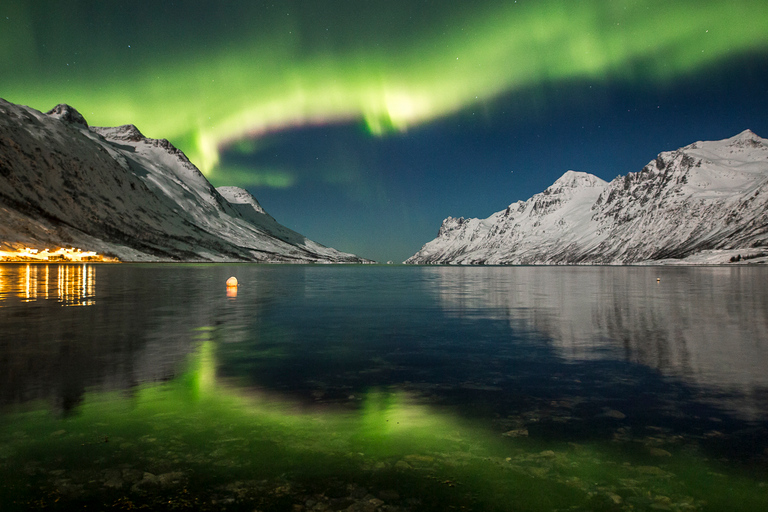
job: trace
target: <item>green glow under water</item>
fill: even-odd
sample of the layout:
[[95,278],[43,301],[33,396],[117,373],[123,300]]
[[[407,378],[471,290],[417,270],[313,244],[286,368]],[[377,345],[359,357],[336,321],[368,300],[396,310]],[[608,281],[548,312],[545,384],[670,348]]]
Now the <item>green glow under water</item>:
[[[420,404],[402,393],[382,390],[366,393],[359,411],[304,410],[276,396],[232,387],[216,378],[216,347],[207,328],[197,335],[200,347],[185,374],[171,382],[138,387],[129,398],[123,394],[90,392],[76,415],[60,419],[34,407],[0,417],[0,499],[43,507],[87,499],[90,488],[107,509],[152,499],[175,500],[176,509],[195,508],[215,489],[237,487],[239,482],[265,479],[284,489],[287,482],[347,481],[395,489],[405,498],[410,492],[429,500],[424,506],[444,503],[472,510],[519,510],[585,509],[594,510],[766,510],[768,495],[760,481],[717,466],[694,451],[671,447],[672,453],[661,459],[639,454],[615,442],[547,443],[521,438],[512,439]],[[115,468],[128,468],[138,474],[177,474],[190,481],[184,488],[168,488],[157,497],[125,487],[105,492],[101,484]]]
[[[300,43],[302,33],[287,21],[268,30],[267,36],[255,36],[267,30],[255,20],[253,34],[236,35],[195,53],[167,55],[158,47],[121,67],[119,54],[101,70],[95,64],[80,71],[37,68],[29,48],[35,46],[34,22],[18,1],[8,8],[19,21],[0,31],[0,66],[3,97],[45,110],[60,102],[71,103],[94,125],[136,124],[146,135],[173,140],[207,175],[215,171],[221,148],[241,140],[296,126],[361,120],[373,136],[402,130],[490,101],[506,93],[572,80],[621,81],[634,85],[662,84],[686,74],[697,72],[732,55],[764,50],[768,44],[768,4],[761,0],[715,1],[550,0],[535,2],[503,2],[445,26],[426,26],[417,37],[393,41],[379,47],[374,39],[352,39],[344,48],[306,50]],[[288,187],[293,182],[271,172],[253,179],[266,186]]]

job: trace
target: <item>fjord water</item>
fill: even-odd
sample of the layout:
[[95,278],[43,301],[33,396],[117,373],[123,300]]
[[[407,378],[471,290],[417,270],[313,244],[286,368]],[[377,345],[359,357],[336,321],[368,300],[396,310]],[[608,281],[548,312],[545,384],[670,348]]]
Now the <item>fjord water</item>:
[[[2,510],[94,508],[98,509],[211,510],[767,510],[768,499],[768,267],[472,267],[189,265],[82,265],[0,264],[0,505]],[[236,290],[224,287],[230,275],[241,283]]]

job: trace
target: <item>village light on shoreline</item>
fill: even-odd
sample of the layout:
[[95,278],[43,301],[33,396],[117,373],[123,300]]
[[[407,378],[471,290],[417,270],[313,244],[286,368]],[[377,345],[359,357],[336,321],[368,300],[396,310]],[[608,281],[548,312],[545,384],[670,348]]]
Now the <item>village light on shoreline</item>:
[[60,248],[52,251],[46,248],[42,250],[27,247],[22,250],[8,251],[0,251],[0,262],[28,262],[32,261],[51,262],[118,262],[118,258],[104,256],[93,251],[85,251],[75,248]]

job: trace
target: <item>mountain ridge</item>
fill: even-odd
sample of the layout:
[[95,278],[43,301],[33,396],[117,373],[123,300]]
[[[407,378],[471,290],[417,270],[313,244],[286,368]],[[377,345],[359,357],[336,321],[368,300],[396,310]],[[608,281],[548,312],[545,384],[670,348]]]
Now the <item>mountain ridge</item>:
[[183,153],[166,140],[146,138],[133,124],[114,127],[90,127],[84,117],[71,106],[61,103],[46,113],[0,99],[0,217],[0,249],[13,250],[26,246],[41,249],[53,246],[72,246],[113,256],[125,261],[214,261],[311,262],[363,262],[367,260],[323,246],[277,223],[246,190],[226,187],[220,193]]
[[405,262],[413,264],[600,264],[674,263],[726,263],[747,256],[752,262],[768,260],[768,142],[748,129],[722,141],[698,141],[676,150],[662,152],[640,171],[621,176],[609,182],[584,172],[568,171],[545,190],[524,201],[519,201],[485,219],[446,218],[438,232],[438,236]]

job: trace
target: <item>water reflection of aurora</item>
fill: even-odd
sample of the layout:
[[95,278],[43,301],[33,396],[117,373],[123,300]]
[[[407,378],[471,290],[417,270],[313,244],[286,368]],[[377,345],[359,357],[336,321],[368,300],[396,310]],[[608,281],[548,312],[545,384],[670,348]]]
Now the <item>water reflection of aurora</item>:
[[424,510],[444,510],[451,506],[473,510],[550,510],[567,508],[617,510],[764,510],[768,500],[760,475],[745,476],[707,460],[693,445],[656,433],[641,442],[541,442],[522,436],[502,435],[469,420],[459,420],[448,410],[438,410],[419,403],[417,398],[395,389],[370,390],[363,394],[361,407],[355,410],[326,408],[304,409],[278,395],[243,388],[217,378],[216,342],[211,341],[212,327],[198,330],[199,350],[192,356],[187,372],[166,383],[141,385],[130,392],[88,392],[76,415],[57,420],[41,406],[27,405],[3,416],[0,422],[0,501],[41,507],[58,503],[95,503],[103,508],[148,505],[165,509],[212,509],[220,499],[231,508],[281,510],[333,495],[337,489],[366,488],[373,496],[385,489],[392,506]]

